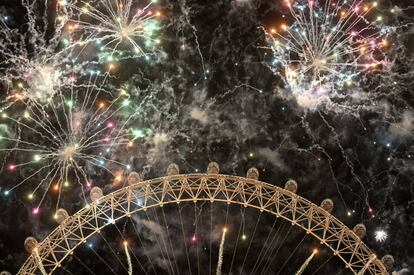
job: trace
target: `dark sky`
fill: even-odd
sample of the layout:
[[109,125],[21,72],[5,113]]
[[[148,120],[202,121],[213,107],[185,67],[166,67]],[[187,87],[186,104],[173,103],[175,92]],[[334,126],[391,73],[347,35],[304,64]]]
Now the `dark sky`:
[[[390,38],[391,45],[387,55],[390,65],[382,70],[360,76],[356,99],[346,93],[342,99],[310,109],[302,107],[285,87],[281,78],[269,68],[271,52],[262,27],[266,28],[280,22],[282,14],[286,12],[278,1],[256,0],[212,0],[206,1],[160,0],[155,6],[162,12],[158,37],[161,42],[157,51],[147,59],[122,60],[115,74],[106,84],[109,89],[125,87],[131,90],[131,98],[140,115],[132,122],[150,133],[140,141],[140,146],[127,152],[117,153],[114,158],[133,163],[133,170],[143,172],[145,179],[162,176],[168,164],[174,162],[180,166],[182,172],[202,172],[210,161],[218,161],[223,173],[241,175],[250,167],[255,166],[260,170],[260,180],[282,186],[287,179],[294,178],[299,184],[298,194],[318,204],[325,198],[331,198],[335,204],[333,214],[351,228],[359,222],[367,226],[366,244],[379,255],[392,254],[396,259],[394,271],[406,269],[402,274],[414,274],[414,256],[414,99],[413,56],[414,52],[413,5],[410,1],[394,1],[401,9],[390,15],[391,2],[380,1],[379,12],[383,13],[387,25],[396,26]],[[15,273],[27,257],[23,244],[27,235],[42,239],[57,225],[52,217],[56,198],[47,195],[41,215],[31,215],[32,205],[24,195],[34,187],[29,185],[18,189],[9,196],[0,196],[0,268]],[[0,0],[0,16],[8,16],[8,27],[15,28],[25,37],[30,37],[24,24],[28,18],[25,9],[14,1]],[[74,214],[83,204],[79,188],[75,188],[65,195],[59,205]],[[0,178],[0,190],[4,190],[24,176],[3,172]],[[114,189],[108,176],[94,173],[95,183],[108,192]],[[389,237],[383,242],[375,241],[375,230],[384,229]],[[294,241],[287,243],[282,257],[286,256],[298,243]],[[1,73],[5,72],[6,56],[1,54]],[[93,60],[84,66],[105,66],[99,61]],[[262,222],[265,229],[272,225],[272,220],[268,219]],[[3,99],[8,91],[4,84],[1,91]],[[222,212],[218,211],[213,214],[222,219]],[[43,45],[33,43],[34,51]],[[256,222],[257,214],[252,213],[251,220]],[[43,31],[50,38],[50,28]],[[94,53],[85,52],[83,58]],[[34,14],[43,12],[40,7]],[[105,234],[110,237],[110,229]],[[191,220],[186,226],[191,227]]]

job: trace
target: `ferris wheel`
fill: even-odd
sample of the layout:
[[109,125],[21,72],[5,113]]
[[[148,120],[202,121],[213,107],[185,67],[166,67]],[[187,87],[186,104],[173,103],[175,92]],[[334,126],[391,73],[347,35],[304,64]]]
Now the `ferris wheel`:
[[[131,219],[139,213],[147,215],[151,211],[162,211],[159,215],[163,217],[166,230],[172,230],[168,225],[179,219],[183,228],[182,232],[188,265],[191,271],[191,263],[188,255],[191,248],[187,244],[183,224],[186,217],[181,207],[185,204],[194,205],[219,205],[227,207],[226,219],[218,235],[216,255],[212,257],[211,231],[210,234],[210,246],[205,245],[203,250],[210,251],[209,263],[210,267],[208,271],[202,269],[201,274],[222,273],[226,267],[226,273],[231,274],[237,247],[241,247],[237,241],[247,239],[240,224],[238,230],[231,230],[238,233],[233,242],[233,253],[226,253],[225,243],[229,236],[229,207],[233,206],[255,212],[260,216],[266,215],[275,221],[271,229],[273,232],[277,220],[303,233],[303,239],[308,238],[320,247],[310,250],[306,248],[306,252],[300,257],[293,253],[304,243],[298,242],[295,249],[286,260],[295,259],[301,263],[295,265],[295,275],[303,274],[306,269],[318,256],[318,250],[324,249],[332,254],[329,259],[334,258],[342,265],[347,274],[387,274],[395,261],[391,255],[380,257],[372,252],[362,241],[366,234],[366,227],[362,224],[358,224],[351,230],[331,214],[334,207],[332,199],[324,199],[319,206],[296,194],[299,185],[293,180],[288,180],[283,188],[259,181],[259,171],[255,168],[249,168],[246,177],[219,174],[219,164],[212,162],[208,166],[206,174],[179,174],[179,167],[172,163],[167,169],[167,176],[143,181],[137,172],[130,173],[127,179],[128,186],[106,195],[97,187],[92,188],[90,192],[91,203],[73,215],[69,215],[65,209],[58,209],[55,217],[59,225],[40,244],[34,237],[28,237],[25,242],[25,248],[31,254],[17,274],[60,274],[71,273],[66,267],[65,262],[72,257],[76,257],[76,251],[86,244],[98,236],[108,227],[116,225],[126,219]],[[254,264],[249,267],[247,274],[264,274],[273,268],[272,263],[278,259],[274,251],[267,252],[274,239],[281,235],[280,227],[274,235],[268,234],[261,246],[260,253],[249,251],[255,241],[251,240],[247,242],[243,259],[238,265],[237,274],[245,274],[241,271],[247,267],[246,260],[255,258]],[[109,247],[122,265],[126,274],[142,274],[136,270],[141,269],[146,274],[157,273],[148,251],[142,241],[138,248],[145,252],[148,264],[154,272],[146,272],[145,265],[140,259],[144,257],[136,256],[127,239],[122,234],[123,244],[116,248]],[[176,247],[169,237],[156,239],[160,247],[163,242],[165,247],[163,256],[165,260],[166,269],[169,274],[184,274],[177,263],[177,256],[174,252]],[[179,206],[179,215],[171,216],[169,222],[166,221],[166,207]],[[256,234],[260,226],[259,220],[250,224]],[[197,243],[197,222],[195,233],[187,242]],[[200,269],[199,250],[195,250],[197,254],[197,262]],[[107,262],[103,261],[112,272],[116,273]],[[211,221],[210,226],[211,230],[217,224]],[[212,220],[214,211],[208,212]],[[279,271],[287,265],[285,260]],[[94,255],[102,258],[94,249]],[[155,213],[160,224],[162,219]],[[81,263],[93,274],[85,263]],[[281,240],[274,242],[281,246]],[[291,234],[290,228],[285,238]],[[124,260],[118,258],[122,253]],[[120,235],[122,230],[116,227]],[[269,256],[263,260],[266,252]],[[317,274],[318,268],[311,274]],[[197,210],[198,216],[202,212]],[[225,263],[231,261],[231,265]],[[139,237],[134,224],[135,231]]]

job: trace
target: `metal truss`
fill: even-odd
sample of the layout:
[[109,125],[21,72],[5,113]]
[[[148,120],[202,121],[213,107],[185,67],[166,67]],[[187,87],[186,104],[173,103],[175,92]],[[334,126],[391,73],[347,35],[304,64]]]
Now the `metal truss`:
[[216,174],[185,174],[183,175],[173,175],[140,182],[116,191],[100,198],[66,219],[48,236],[40,243],[21,268],[18,274],[36,274],[43,273],[52,274],[77,247],[86,242],[88,238],[99,232],[109,224],[138,212],[172,203],[209,201],[236,204],[270,213],[299,227],[316,238],[342,260],[347,268],[355,274],[388,274],[382,262],[362,241],[354,232],[325,210],[302,197],[287,190],[250,178]]

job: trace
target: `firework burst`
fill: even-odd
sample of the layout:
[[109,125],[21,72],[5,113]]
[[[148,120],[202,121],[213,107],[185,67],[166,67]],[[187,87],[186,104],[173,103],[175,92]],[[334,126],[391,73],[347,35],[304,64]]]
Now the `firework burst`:
[[[90,52],[79,58],[90,43],[99,44],[103,55],[108,48],[110,57],[119,52],[127,44],[133,47],[135,56],[144,54],[144,47],[139,44],[145,38],[154,43],[149,35],[158,27],[155,19],[159,14],[149,10],[151,3],[134,13],[135,3],[129,0],[118,0],[92,1],[87,4],[79,1],[58,1],[55,6],[49,7],[47,1],[21,1],[27,12],[24,26],[20,29],[16,22],[1,21],[0,38],[0,81],[8,88],[1,101],[0,115],[2,120],[0,127],[0,152],[3,156],[0,173],[16,173],[16,184],[2,187],[5,196],[20,186],[27,186],[29,199],[36,202],[37,206],[33,210],[33,214],[37,214],[41,205],[49,191],[57,193],[57,207],[62,195],[77,186],[81,187],[82,193],[91,187],[94,177],[111,175],[115,181],[120,183],[123,171],[130,168],[120,152],[133,146],[133,140],[141,137],[139,130],[127,128],[136,113],[131,106],[130,95],[123,89],[118,93],[107,81],[117,69],[118,65],[107,61],[115,61],[122,58],[108,58],[94,66],[99,69],[89,70],[94,65],[96,53]],[[48,12],[49,8],[55,9],[57,13],[52,15]],[[109,71],[101,73],[104,67]]]
[[381,229],[380,229],[375,232],[375,237],[376,241],[380,242],[384,242],[388,237],[388,236],[387,232]]
[[334,1],[330,0],[320,1],[311,0],[307,1],[299,1],[285,0],[284,4],[289,11],[289,19],[292,23],[282,23],[280,27],[271,29],[266,33],[271,41],[271,48],[274,54],[272,69],[284,79],[286,87],[292,92],[301,106],[311,108],[334,98],[341,98],[345,96],[357,85],[359,77],[374,70],[379,70],[385,61],[383,53],[388,46],[387,36],[389,29],[381,25],[383,20],[381,15],[374,15],[378,2],[366,3],[358,0],[344,1]]
[[8,17],[1,17],[0,22],[0,82],[5,86],[9,96],[13,97],[13,93],[14,89],[25,90],[20,92],[20,96],[30,100],[44,103],[52,97],[59,87],[71,79],[70,74],[73,71],[75,66],[71,64],[69,53],[70,48],[66,46],[66,40],[63,38],[62,33],[65,24],[63,20],[54,20],[51,15],[46,12],[42,13],[38,10],[47,10],[47,2],[37,1],[23,1],[21,4],[26,11],[25,19],[21,22],[17,22]]
[[113,176],[115,181],[121,181],[122,171],[129,169],[129,165],[122,163],[116,159],[116,152],[125,146],[126,149],[133,140],[133,132],[125,127],[132,116],[129,108],[130,102],[128,93],[123,90],[116,94],[108,91],[95,83],[104,83],[109,73],[99,75],[99,71],[91,71],[88,81],[80,80],[81,85],[76,85],[75,79],[72,85],[60,87],[53,97],[49,98],[46,104],[41,104],[35,101],[20,100],[17,94],[12,110],[7,110],[2,111],[3,127],[3,132],[0,151],[4,153],[4,167],[10,173],[19,171],[18,176],[24,178],[15,185],[5,191],[6,195],[14,189],[24,184],[34,185],[33,189],[28,195],[29,200],[37,200],[37,207],[32,211],[35,215],[49,190],[58,194],[57,207],[62,194],[78,183],[83,191],[91,187],[91,175],[99,174],[90,171],[101,171]]
[[70,40],[73,44],[84,47],[92,43],[96,44],[100,53],[110,59],[113,58],[114,53],[119,53],[121,58],[127,56],[139,57],[145,55],[160,42],[155,36],[156,32],[159,28],[157,19],[161,13],[150,8],[154,1],[142,6],[137,5],[136,1],[130,0],[94,0],[87,2],[75,0],[60,0],[62,18],[68,18],[66,29],[71,37]]

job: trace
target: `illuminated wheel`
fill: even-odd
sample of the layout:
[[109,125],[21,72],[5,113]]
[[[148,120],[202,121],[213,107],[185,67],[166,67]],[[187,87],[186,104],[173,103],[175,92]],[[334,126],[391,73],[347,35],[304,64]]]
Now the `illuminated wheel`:
[[[284,189],[257,180],[259,174],[257,169],[250,168],[246,177],[242,177],[219,174],[218,163],[209,163],[208,174],[179,174],[178,165],[170,165],[167,170],[167,176],[150,180],[142,181],[137,173],[131,173],[128,178],[128,186],[105,196],[96,188],[91,191],[93,202],[70,217],[65,210],[58,211],[60,225],[40,243],[31,238],[26,249],[32,253],[17,274],[51,274],[55,272],[72,274],[70,266],[75,263],[94,275],[92,264],[88,257],[101,259],[111,254],[114,260],[100,260],[114,273],[133,274],[134,268],[146,274],[156,274],[159,267],[149,245],[142,240],[145,232],[136,227],[153,227],[149,235],[159,247],[158,260],[163,259],[164,272],[172,274],[188,274],[180,269],[188,264],[189,275],[195,270],[204,274],[214,272],[218,274],[235,271],[239,274],[268,274],[273,271],[301,274],[308,268],[313,268],[313,273],[324,272],[322,268],[334,257],[334,267],[341,263],[342,272],[354,274],[386,274],[393,262],[392,256],[386,255],[383,263],[361,240],[366,234],[365,226],[358,224],[352,231],[330,213],[333,208],[332,200],[326,199],[318,206],[296,194],[298,184],[290,179]],[[285,253],[288,257],[277,254],[284,243],[295,248]],[[260,217],[255,222],[245,219],[248,212]],[[112,267],[118,263],[122,266],[119,272]],[[102,244],[106,249],[95,248],[96,244]],[[202,269],[208,263],[209,272]],[[138,248],[133,249],[131,243],[136,243]],[[242,254],[239,260],[235,259],[236,254]],[[273,221],[273,227],[269,228],[269,220]],[[319,258],[324,259],[310,267]],[[182,263],[177,259],[181,253]],[[190,223],[191,232],[187,229]],[[226,244],[234,249],[229,250]],[[244,214],[239,218],[238,213]]]

